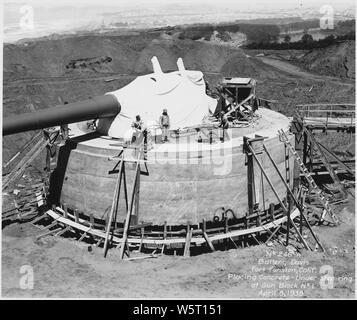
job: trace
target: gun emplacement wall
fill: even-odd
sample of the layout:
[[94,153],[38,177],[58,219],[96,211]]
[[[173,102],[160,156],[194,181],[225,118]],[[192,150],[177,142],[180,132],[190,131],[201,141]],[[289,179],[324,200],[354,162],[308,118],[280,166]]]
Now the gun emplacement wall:
[[[284,146],[279,140],[277,132],[280,128],[287,132],[289,127],[289,119],[281,114],[261,107],[257,112],[262,117],[254,125],[244,128],[233,128],[230,133],[231,139],[222,143],[199,143],[180,139],[176,144],[173,138],[168,144],[155,144],[153,149],[148,152],[147,166],[149,174],[140,176],[140,210],[138,220],[159,225],[166,223],[173,225],[185,224],[189,221],[192,225],[201,222],[204,217],[208,221],[213,219],[215,211],[221,207],[232,209],[237,217],[245,216],[248,208],[246,155],[242,152],[243,135],[253,138],[257,135],[266,137],[264,142],[284,176],[285,175]],[[117,174],[111,173],[117,162],[109,159],[118,155],[122,149],[116,140],[105,139],[94,134],[82,132],[77,124],[71,127],[74,135],[59,151],[57,168],[52,175],[51,190],[57,201],[66,204],[69,209],[77,209],[85,215],[93,214],[97,218],[104,219],[111,208]],[[256,196],[261,208],[268,208],[269,203],[279,203],[266,181],[257,173],[255,179],[257,192]],[[258,155],[268,175],[282,199],[287,192],[266,155]],[[126,163],[128,192],[133,180],[134,164]],[[118,221],[124,221],[126,213],[123,196],[119,204]],[[294,160],[290,157],[290,180],[292,184]],[[126,159],[134,159],[133,150],[126,149]]]

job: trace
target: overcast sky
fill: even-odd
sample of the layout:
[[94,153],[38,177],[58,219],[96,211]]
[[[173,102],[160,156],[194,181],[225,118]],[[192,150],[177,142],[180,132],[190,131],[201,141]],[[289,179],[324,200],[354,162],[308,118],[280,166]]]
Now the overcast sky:
[[138,5],[146,7],[150,6],[152,3],[159,4],[170,4],[174,3],[187,4],[208,4],[221,6],[225,4],[229,4],[235,7],[241,6],[243,10],[252,9],[261,9],[265,7],[270,9],[286,9],[300,7],[316,7],[328,4],[334,7],[338,10],[354,6],[354,0],[247,0],[171,0],[74,0],[8,0],[4,0],[5,4],[27,4],[35,6],[44,6],[51,7],[68,5],[73,6],[115,6]]

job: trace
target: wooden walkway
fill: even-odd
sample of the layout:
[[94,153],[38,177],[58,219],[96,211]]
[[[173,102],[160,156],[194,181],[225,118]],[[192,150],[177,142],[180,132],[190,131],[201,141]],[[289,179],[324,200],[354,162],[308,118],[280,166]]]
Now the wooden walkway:
[[297,108],[301,116],[303,117],[305,125],[317,130],[319,129],[326,130],[343,130],[341,131],[347,130],[350,132],[355,130],[355,104],[306,104],[304,105],[298,105]]

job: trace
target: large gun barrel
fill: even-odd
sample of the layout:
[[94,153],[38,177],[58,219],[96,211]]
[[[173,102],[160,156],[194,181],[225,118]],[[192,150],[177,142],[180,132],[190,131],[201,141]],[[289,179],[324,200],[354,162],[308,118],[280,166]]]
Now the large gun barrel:
[[111,94],[106,94],[106,95],[94,97],[90,99],[78,102],[57,106],[53,108],[44,109],[33,113],[29,113],[13,116],[3,119],[3,134],[4,136],[26,131],[33,130],[83,121],[100,118],[116,116],[121,110],[120,102]]

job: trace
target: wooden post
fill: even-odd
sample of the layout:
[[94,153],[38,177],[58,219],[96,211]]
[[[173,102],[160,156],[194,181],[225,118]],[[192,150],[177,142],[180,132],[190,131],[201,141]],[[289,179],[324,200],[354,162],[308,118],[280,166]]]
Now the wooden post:
[[[106,226],[105,230],[106,232],[104,246],[104,257],[106,257],[107,252],[108,248],[110,232],[113,219],[113,217],[115,222],[116,222],[116,216],[117,214],[120,195],[122,177],[123,173],[124,159],[124,155],[122,155],[122,158],[120,163],[120,167],[113,194],[112,204],[109,216],[109,218],[107,214],[106,222]],[[115,223],[114,224],[114,229],[115,227]]]
[[127,212],[129,207],[128,200],[128,195],[126,179],[126,172],[125,168],[124,155],[122,159],[123,163],[123,184],[124,194],[126,209]]
[[[300,206],[303,211],[305,199],[305,194],[303,191],[301,195],[300,193]],[[300,210],[300,232],[303,236],[303,214]]]
[[[243,147],[246,154],[247,164],[247,177],[248,205],[248,211],[246,217],[249,216],[253,215],[253,209],[255,201],[254,179],[253,164],[253,158],[252,154],[248,152],[248,149],[246,149],[249,143],[247,137],[243,137],[244,145]],[[248,225],[248,220],[247,223]]]
[[286,246],[290,245],[289,244],[290,230],[291,218],[290,220],[291,209],[291,205],[290,196],[288,192],[287,193],[287,209],[288,207],[287,214],[287,227],[286,242]]
[[[303,134],[303,122],[299,120],[296,116],[294,116],[291,127],[293,134],[294,132],[295,140],[295,149],[298,154],[300,158],[302,158],[304,153],[303,149],[305,148],[304,142],[305,140]],[[294,161],[293,164],[293,188],[295,189],[299,188],[300,184],[300,167]]]
[[75,218],[75,222],[78,223],[79,223],[79,214],[78,209],[75,209],[74,212]]
[[[143,242],[145,234],[144,235],[145,231],[144,227],[142,227],[141,229],[140,227],[140,232],[141,240],[139,248],[139,252],[141,252],[143,246]],[[143,220],[141,223],[143,224]]]
[[[134,209],[134,213],[132,214],[131,221],[131,225],[135,225],[138,223],[139,215],[139,205],[140,187],[140,172],[138,173],[136,177],[136,183],[135,196]],[[140,170],[140,164],[139,166],[139,172]]]
[[90,222],[91,226],[94,226],[94,218],[93,213],[91,213],[89,214]]
[[275,206],[272,202],[269,206],[269,213],[271,221],[274,221],[275,219],[274,213],[275,209]]
[[263,211],[264,213],[266,209],[265,204],[265,196],[264,181],[264,177],[262,171],[261,174],[261,186],[262,202]]
[[[163,239],[166,240],[167,236],[167,221],[164,221],[163,232]],[[166,245],[164,243],[162,246],[161,254],[165,253],[164,252],[164,250]]]
[[203,219],[202,226],[202,230],[203,236],[209,247],[212,252],[216,251],[215,250],[214,246],[213,245],[206,232],[206,221],[207,220]]
[[186,242],[185,240],[184,255],[185,257],[189,257],[190,255],[190,248],[192,235],[192,231],[191,227],[189,223],[187,223]]
[[329,173],[332,179],[337,185],[340,191],[345,198],[347,195],[347,193],[345,189],[338,176],[331,165],[325,154],[323,149],[321,148],[321,144],[315,139],[312,133],[308,132],[307,133],[308,137],[309,136],[311,143],[312,143],[317,147],[318,151],[320,154],[320,158],[325,166],[325,167]]
[[[264,149],[266,153],[273,165],[279,176],[281,180],[285,186],[292,199],[300,212],[305,222],[316,242],[318,244],[322,251],[324,251],[324,249],[318,239],[316,235],[312,229],[310,224],[308,220],[304,214],[302,208],[287,184],[274,161],[265,146],[263,146]],[[291,223],[297,232],[298,235],[306,248],[309,249],[308,245],[297,228],[295,224],[291,219],[290,221]],[[287,213],[287,208],[282,205],[282,207],[285,213]],[[282,204],[281,200],[280,201],[278,196],[279,203]],[[277,196],[276,192],[274,192],[276,196]]]
[[[227,234],[229,230],[228,222],[228,218],[229,217],[225,216],[224,225],[225,223],[224,229],[224,233]],[[225,248],[226,250],[228,247],[228,242],[229,242],[228,238],[225,238],[224,242]]]
[[289,154],[289,150],[285,144],[284,143],[285,160],[285,165],[286,181],[289,186],[290,184],[290,171]]
[[68,216],[68,211],[66,203],[63,203],[64,217],[65,218],[69,217]]
[[[276,190],[272,184],[265,171],[261,164],[257,158],[253,150],[249,146],[249,149],[252,153],[256,162],[259,166],[263,173],[266,179],[274,194],[278,200],[285,214],[288,214],[287,209],[283,202],[279,196]],[[299,236],[303,242],[306,249],[311,250],[311,249],[304,239],[302,237],[297,227],[293,221],[291,219],[290,221],[296,232]],[[281,178],[282,178],[281,174],[279,170],[277,170],[278,173]],[[263,148],[267,151],[264,145],[263,144]],[[283,178],[283,181],[285,184],[287,186],[285,181]],[[272,161],[273,164],[275,164],[276,163]],[[271,157],[269,158],[272,160]]]
[[[129,227],[130,225],[130,221],[132,214],[135,198],[136,192],[137,176],[140,175],[140,163],[139,161],[141,157],[141,153],[139,150],[139,155],[138,155],[136,167],[135,171],[135,175],[131,193],[130,201],[124,225],[122,241],[120,248],[120,259],[123,259],[126,245],[127,245],[127,240]],[[128,253],[129,255],[129,250]]]
[[[304,131],[303,134],[303,152],[302,156],[303,162],[305,165],[306,167],[307,165],[308,148],[308,137],[306,131]],[[299,169],[300,171],[300,168]]]
[[50,175],[51,171],[51,147],[49,143],[46,147],[46,171],[47,175]]

